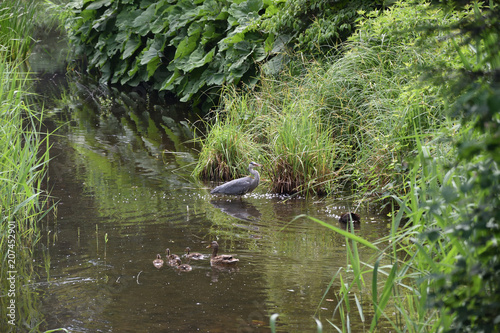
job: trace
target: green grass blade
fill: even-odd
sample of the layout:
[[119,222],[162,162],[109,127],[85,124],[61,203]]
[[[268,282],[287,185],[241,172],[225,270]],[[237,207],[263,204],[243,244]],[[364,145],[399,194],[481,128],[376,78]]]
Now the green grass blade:
[[370,242],[360,237],[355,235],[350,232],[334,226],[330,224],[324,222],[316,218],[303,214],[296,217],[291,221],[294,221],[300,218],[305,217],[317,223],[330,229],[331,230],[336,232],[348,238],[364,245],[374,250],[378,251],[379,249],[374,245]]

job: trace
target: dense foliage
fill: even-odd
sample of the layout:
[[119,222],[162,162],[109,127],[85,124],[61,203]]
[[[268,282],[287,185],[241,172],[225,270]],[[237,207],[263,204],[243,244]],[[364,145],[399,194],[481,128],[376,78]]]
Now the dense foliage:
[[86,56],[90,67],[98,70],[101,82],[125,84],[135,86],[145,82],[151,85],[154,89],[171,91],[185,101],[198,97],[212,88],[227,84],[243,82],[251,86],[257,81],[259,68],[265,60],[271,60],[270,65],[281,71],[285,62],[284,54],[295,45],[298,51],[314,52],[328,50],[352,34],[355,22],[363,12],[375,8],[379,1],[360,0],[352,1],[328,1],[324,0],[306,1],[241,0],[237,1],[219,0],[200,1],[188,0],[171,1],[135,0],[120,1],[115,0],[72,2],[72,16],[67,22],[67,27],[78,53]]
[[40,133],[42,115],[28,101],[27,85],[29,81],[22,65],[32,50],[32,35],[35,30],[36,15],[39,11],[39,2],[8,0],[0,2],[0,261],[0,305],[1,309],[0,332],[38,332],[38,326],[42,321],[38,307],[39,299],[32,282],[34,277],[34,261],[32,257],[34,246],[41,236],[38,224],[48,209],[48,202],[43,183],[49,158],[47,136]]
[[216,0],[202,1],[183,0],[175,1],[130,0],[126,1],[102,0],[100,1],[84,1],[82,5],[74,9],[75,17],[68,22],[72,41],[87,58],[90,66],[99,70],[102,82],[120,83],[135,86],[143,82],[149,82],[156,90],[169,90],[178,95],[182,101],[187,101],[197,92],[226,83],[237,83],[241,80],[251,84],[256,74],[256,63],[264,59],[266,54],[265,49],[268,36],[259,29],[262,14],[276,10],[268,1],[258,0],[234,1],[220,1]]
[[[419,81],[423,71],[423,67],[434,62],[445,62],[458,67],[460,60],[449,41],[438,42],[446,37],[444,32],[434,31],[429,39],[423,27],[434,22],[458,22],[462,13],[448,14],[427,4],[410,4],[400,3],[387,10],[379,10],[368,13],[358,24],[358,31],[343,44],[344,52],[339,56],[325,58],[319,61],[291,62],[289,67],[300,68],[300,76],[293,70],[276,75],[262,75],[258,89],[225,96],[221,105],[220,113],[203,144],[199,162],[195,174],[203,177],[224,178],[220,175],[242,165],[241,171],[257,154],[268,167],[264,169],[265,178],[271,180],[271,190],[282,193],[308,192],[331,193],[346,183],[358,191],[364,191],[367,196],[379,196],[388,190],[403,192],[408,189],[402,178],[407,171],[405,166],[416,154],[416,138],[421,135],[432,136],[443,124],[446,117],[441,87]],[[231,154],[237,146],[232,138],[241,138],[247,148]]]
[[[457,52],[462,55],[464,50],[472,48],[476,54],[472,60],[462,56],[463,70],[458,71],[448,66],[442,68],[437,72],[445,74],[438,78],[451,80],[452,84],[448,94],[457,96],[457,102],[453,104],[454,116],[459,119],[464,127],[470,127],[469,131],[457,141],[456,169],[461,170],[463,175],[458,188],[446,186],[438,196],[457,209],[457,217],[455,222],[444,228],[444,235],[451,234],[452,239],[461,243],[466,251],[460,251],[451,271],[445,274],[436,274],[436,289],[433,295],[433,305],[452,315],[453,321],[449,328],[450,332],[500,332],[500,249],[500,174],[499,170],[500,152],[500,7],[492,3],[483,7],[474,1],[471,7],[476,15],[464,19],[454,25],[441,28],[459,32],[460,41],[456,43]],[[442,218],[438,211],[430,211],[438,218]]]
[[338,0],[334,1],[324,0],[290,0],[286,1],[279,1],[279,11],[265,22],[265,27],[279,39],[276,47],[284,43],[298,51],[309,53],[327,53],[344,41],[355,31],[356,25],[356,21],[361,17],[363,13],[382,6],[383,1],[379,0],[375,1],[371,0]]

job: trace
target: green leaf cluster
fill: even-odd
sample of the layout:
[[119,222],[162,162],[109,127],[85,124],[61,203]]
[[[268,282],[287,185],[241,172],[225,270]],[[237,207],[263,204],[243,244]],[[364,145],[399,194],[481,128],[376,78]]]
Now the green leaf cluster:
[[71,40],[79,52],[87,57],[90,67],[99,70],[101,82],[135,86],[142,82],[148,82],[154,89],[170,91],[180,97],[181,101],[187,101],[209,88],[242,81],[248,84],[253,84],[258,62],[266,58],[265,41],[272,38],[260,29],[261,15],[274,7],[271,2],[264,0],[229,1],[221,0],[208,0],[204,1],[190,0],[163,0],[159,1],[145,0],[87,0],[73,10],[74,16],[66,22],[70,34]]
[[[500,241],[500,167],[500,45],[499,41],[500,29],[500,7],[493,2],[486,4],[478,2],[467,1],[466,8],[475,13],[453,25],[442,27],[454,33],[453,42],[462,64],[461,70],[444,66],[435,71],[438,85],[446,79],[452,83],[447,91],[452,101],[453,116],[460,121],[467,132],[457,140],[456,169],[462,171],[458,188],[449,187],[440,194],[447,206],[452,205],[457,211],[452,224],[444,228],[444,233],[461,244],[466,251],[461,251],[450,270],[444,273],[434,275],[435,289],[431,296],[431,304],[445,313],[452,314],[452,321],[447,328],[447,332],[500,332],[500,258],[498,245]],[[437,215],[436,219],[442,219],[441,214]],[[473,58],[467,57],[472,52]]]
[[383,1],[361,0],[339,0],[335,1],[323,0],[293,0],[283,1],[278,2],[277,6],[279,10],[265,21],[265,27],[278,36],[286,36],[288,41],[285,45],[293,45],[296,49],[310,53],[329,51],[333,45],[337,45],[346,40],[355,30],[356,21],[361,17],[362,13],[373,10],[381,5]]

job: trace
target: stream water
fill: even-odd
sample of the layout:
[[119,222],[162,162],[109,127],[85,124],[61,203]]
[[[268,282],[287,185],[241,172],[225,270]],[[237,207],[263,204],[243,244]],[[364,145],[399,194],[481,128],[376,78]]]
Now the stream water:
[[[31,63],[42,79],[35,89],[44,97],[46,126],[53,131],[48,183],[56,208],[41,226],[43,235],[34,258],[41,263],[34,285],[40,296],[40,308],[44,318],[42,329],[64,328],[71,332],[270,332],[269,321],[271,315],[277,313],[277,332],[316,332],[316,317],[323,323],[324,332],[335,332],[329,321],[341,327],[340,314],[335,310],[339,299],[340,279],[334,279],[331,288],[325,293],[334,275],[347,264],[345,238],[308,219],[294,219],[297,215],[307,214],[337,226],[340,214],[354,208],[351,203],[341,199],[319,200],[300,198],[289,199],[268,193],[265,181],[252,194],[239,198],[209,195],[209,189],[217,184],[196,183],[189,175],[197,158],[197,149],[190,141],[190,124],[186,119],[196,119],[185,106],[155,101],[141,91],[120,91],[83,83],[85,79],[67,78],[64,67],[48,68],[42,60],[34,58]],[[181,272],[166,265],[157,270],[152,263],[158,253],[164,258],[166,247],[180,256],[188,245],[194,251],[210,254],[206,246],[213,240],[219,241],[221,253],[235,254],[240,261],[234,269],[213,269],[209,260],[191,261],[192,272]],[[387,234],[387,219],[366,207],[356,207],[362,221],[355,233],[369,240],[375,240]],[[352,332],[362,332],[368,328],[373,314],[368,294],[360,289],[358,299],[363,308],[363,318],[357,313],[355,299],[351,299],[350,327]],[[373,251],[360,247],[360,258],[366,262],[372,261]],[[58,47],[42,44],[42,50]]]

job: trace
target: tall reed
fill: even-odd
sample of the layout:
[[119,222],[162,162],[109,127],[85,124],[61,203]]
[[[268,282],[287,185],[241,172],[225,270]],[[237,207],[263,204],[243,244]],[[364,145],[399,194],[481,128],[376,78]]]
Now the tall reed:
[[199,162],[192,173],[197,177],[219,181],[238,177],[246,174],[249,163],[253,160],[257,161],[261,160],[262,150],[262,145],[257,141],[258,133],[253,126],[255,125],[254,119],[256,112],[252,105],[248,104],[248,96],[236,94],[235,91],[228,88],[222,102],[223,108],[220,112],[214,113],[212,118],[202,123],[208,132],[204,137],[199,137],[194,140],[202,142],[203,146],[199,158]]
[[39,3],[36,1],[27,1],[5,0],[0,3],[0,44],[4,51],[8,50],[8,54],[3,57],[10,61],[15,61],[26,60],[33,43],[32,37],[35,30],[35,21],[39,8]]
[[33,262],[32,257],[34,246],[40,237],[37,223],[48,208],[43,181],[48,161],[48,142],[41,132],[42,115],[27,104],[26,89],[27,76],[20,68],[30,49],[30,38],[33,27],[35,1],[5,1],[0,4],[0,39],[2,47],[0,51],[0,203],[0,250],[2,263],[0,270],[1,290],[0,305],[1,309],[0,332],[38,331],[38,327],[43,321],[37,308],[37,295],[29,285],[33,274]]
[[[417,145],[418,153],[405,180],[409,185],[410,190],[406,196],[393,196],[394,202],[398,204],[393,209],[391,228],[389,235],[375,243],[369,245],[353,236],[346,235],[347,253],[353,268],[349,273],[338,274],[333,278],[342,279],[349,275],[351,280],[344,288],[357,299],[362,297],[360,283],[368,282],[372,309],[356,307],[358,314],[363,318],[367,318],[367,311],[372,313],[368,332],[374,332],[380,329],[381,323],[388,324],[397,332],[436,332],[450,327],[450,323],[456,314],[443,312],[429,306],[429,300],[440,285],[439,277],[450,273],[458,255],[469,258],[471,254],[466,245],[467,241],[447,232],[461,213],[467,211],[469,207],[450,204],[458,201],[457,196],[460,191],[464,171],[459,168],[448,168],[449,144],[444,144],[452,133],[456,135],[455,128],[451,127],[447,134],[423,144],[422,137],[417,133],[414,138]],[[339,304],[339,311],[344,314],[341,318],[341,322],[329,322],[338,332],[347,330],[349,315],[354,310],[345,302]],[[360,244],[372,247],[376,245],[377,251],[371,262],[360,262],[357,248]],[[469,128],[463,128],[458,135],[467,135]]]

